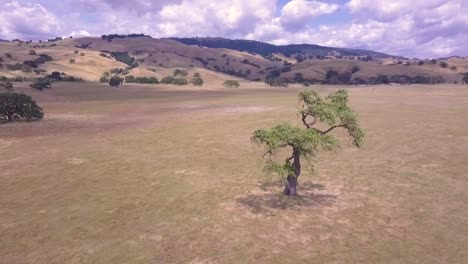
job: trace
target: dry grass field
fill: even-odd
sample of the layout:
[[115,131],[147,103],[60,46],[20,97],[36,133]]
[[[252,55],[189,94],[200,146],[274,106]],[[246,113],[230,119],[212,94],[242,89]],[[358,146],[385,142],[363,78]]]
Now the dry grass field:
[[[281,121],[298,122],[295,113],[297,88],[270,88],[245,84],[239,89],[199,89],[127,85],[117,88],[91,83],[58,83],[50,90],[41,93],[22,86],[17,89],[31,95],[43,107],[46,117],[38,122],[0,124],[0,263],[467,263],[468,253],[468,87],[459,85],[349,87],[351,104],[359,114],[366,138],[364,149],[351,148],[343,134],[338,133],[342,141],[341,151],[320,154],[316,175],[303,174],[300,179],[300,197],[295,201],[278,196],[279,185],[262,173],[260,160],[263,149],[251,144],[249,138],[254,129],[267,127]],[[318,86],[324,94],[340,87]]]

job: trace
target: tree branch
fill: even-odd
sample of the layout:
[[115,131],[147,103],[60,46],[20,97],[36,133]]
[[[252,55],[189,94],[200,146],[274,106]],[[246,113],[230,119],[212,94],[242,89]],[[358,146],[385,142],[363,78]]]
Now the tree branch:
[[324,131],[319,132],[323,135],[324,135],[332,131],[333,129],[341,127],[345,127],[345,125],[341,125],[343,124],[339,125],[333,126],[328,129]]
[[316,124],[317,120],[317,118],[313,116],[313,118],[312,122],[308,123],[306,119],[309,115],[310,114],[302,113],[301,112],[302,117],[302,121],[305,126],[309,129],[314,125]]

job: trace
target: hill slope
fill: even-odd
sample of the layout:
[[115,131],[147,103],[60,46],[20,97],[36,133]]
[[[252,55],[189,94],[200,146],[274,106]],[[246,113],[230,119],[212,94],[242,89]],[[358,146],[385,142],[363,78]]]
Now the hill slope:
[[[304,82],[345,83],[374,83],[385,78],[390,82],[403,79],[433,82],[461,82],[464,75],[468,70],[468,58],[454,57],[430,61],[411,60],[392,56],[377,52],[349,49],[340,49],[307,44],[297,45],[277,46],[256,41],[240,40],[231,40],[215,38],[173,39],[158,39],[136,36],[137,37],[103,38],[91,37],[44,42],[0,42],[0,75],[9,78],[20,76],[31,78],[39,77],[57,71],[89,81],[98,81],[104,72],[115,72],[123,77],[129,75],[137,77],[156,77],[160,79],[173,73],[174,69],[187,70],[189,79],[195,71],[201,73],[206,82],[219,84],[228,79],[245,79],[255,81],[262,81],[273,78]],[[23,66],[39,58],[41,54],[50,56],[51,60],[40,64],[35,68],[29,69]]]

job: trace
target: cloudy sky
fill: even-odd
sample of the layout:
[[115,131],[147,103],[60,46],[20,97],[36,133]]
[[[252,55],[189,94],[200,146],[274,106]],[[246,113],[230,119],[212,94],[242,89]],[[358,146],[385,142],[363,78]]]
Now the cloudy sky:
[[0,39],[44,39],[57,36],[98,36],[111,33],[144,33],[156,37],[175,37],[210,36],[259,40],[276,44],[307,43],[331,46],[369,49],[392,54],[413,57],[441,57],[455,55],[468,56],[468,0],[283,0],[132,0],[0,0]]

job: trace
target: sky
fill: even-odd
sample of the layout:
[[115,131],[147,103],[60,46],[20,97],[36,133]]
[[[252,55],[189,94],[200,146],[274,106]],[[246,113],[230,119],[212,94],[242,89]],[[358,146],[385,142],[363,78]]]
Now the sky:
[[294,44],[305,43],[329,46],[367,49],[405,57],[434,58],[458,55],[468,56],[468,0],[324,0],[320,1],[310,0],[162,0],[154,1],[142,0],[0,0],[0,39],[14,39],[33,40],[46,39],[58,36],[64,37],[97,36],[114,33],[122,34],[142,33],[156,37],[220,37],[258,40],[275,44]]

